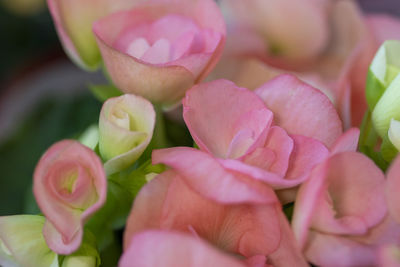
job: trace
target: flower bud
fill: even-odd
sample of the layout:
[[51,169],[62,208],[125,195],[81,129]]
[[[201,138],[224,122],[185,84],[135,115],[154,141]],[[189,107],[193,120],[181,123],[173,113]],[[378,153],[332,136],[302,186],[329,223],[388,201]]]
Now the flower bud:
[[46,244],[42,233],[42,229],[45,222],[45,218],[41,216],[29,215],[17,215],[13,216],[6,216],[0,217],[0,265],[4,267],[10,267],[21,266],[34,267],[38,266],[47,267],[53,267],[58,266],[58,258],[56,254],[50,250]]
[[112,98],[105,102],[102,108],[99,121],[99,145],[101,156],[106,162],[104,166],[107,174],[113,174],[129,166],[139,158],[150,142],[152,137],[155,124],[155,112],[151,103],[142,97],[127,94],[119,97]]
[[400,72],[400,41],[386,41],[379,49],[374,58],[370,66],[367,80],[366,89],[366,94],[367,100],[370,110],[373,110],[383,94],[395,78]]

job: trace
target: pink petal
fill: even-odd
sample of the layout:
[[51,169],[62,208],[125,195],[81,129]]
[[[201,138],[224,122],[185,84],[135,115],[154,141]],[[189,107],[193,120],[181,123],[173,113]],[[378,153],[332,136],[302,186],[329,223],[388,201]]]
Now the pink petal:
[[[170,230],[177,230],[194,234],[229,252],[243,255],[247,257],[263,254],[268,254],[277,248],[280,238],[276,205],[249,205],[245,204],[235,205],[226,205],[217,203],[204,198],[187,187],[178,174],[169,171],[158,176],[149,184],[144,193],[141,192],[136,200],[129,218],[125,235],[125,242],[129,242],[132,235],[141,230],[155,227]],[[156,204],[147,204],[160,195],[162,200],[156,200]],[[151,205],[156,209],[148,209]]]
[[[274,162],[271,165],[267,170],[268,170],[281,176],[284,177],[288,168],[289,164],[289,159],[293,149],[294,143],[293,141],[282,128],[275,126],[270,129],[266,142],[265,147],[274,152],[275,158]],[[268,158],[259,159],[258,160],[253,152],[249,157],[246,157],[244,161],[249,164],[259,167],[255,164],[254,160],[259,161],[268,161]]]
[[372,161],[363,155],[355,152],[343,152],[332,156],[313,170],[309,179],[301,186],[296,200],[296,204],[293,219],[293,228],[297,238],[303,246],[310,227],[314,229],[328,233],[364,235],[369,229],[382,221],[386,213],[386,208],[383,195],[383,186],[384,178],[382,172],[375,165]]
[[264,101],[269,109],[274,113],[274,120],[277,125],[283,128],[290,134],[302,135],[316,139],[322,142],[329,148],[342,133],[342,125],[334,107],[330,101],[324,94],[308,85],[291,75],[281,75],[276,78],[266,83],[255,91]]
[[231,82],[224,80],[218,80],[212,82],[199,85],[194,87],[188,91],[183,101],[184,109],[183,115],[186,123],[195,141],[200,148],[218,157],[226,157],[230,145],[235,135],[242,129],[250,129],[253,133],[254,143],[259,142],[261,143],[265,141],[266,133],[272,120],[272,114],[267,110],[261,100],[253,93],[243,88],[238,88]]
[[376,266],[377,262],[377,253],[374,247],[358,243],[347,238],[333,235],[324,234],[312,231],[310,237],[309,245],[306,247],[305,254],[308,260],[315,265],[327,267],[337,267],[360,266]]
[[295,180],[302,180],[310,173],[314,166],[321,162],[328,157],[329,153],[328,149],[320,142],[314,139],[303,136],[295,135],[291,135],[294,142],[294,148],[291,154],[290,163],[288,170],[286,174],[287,179]]
[[347,151],[357,151],[358,144],[360,132],[361,131],[357,128],[352,128],[348,130],[345,133],[339,137],[333,145],[331,149],[331,154],[334,154]]
[[386,185],[385,185],[387,205],[390,213],[393,218],[399,223],[400,223],[400,205],[399,207],[400,199],[399,191],[400,189],[400,156],[398,156],[392,163],[389,170],[388,169],[387,176]]
[[204,152],[195,149],[184,147],[177,147],[153,151],[152,159],[154,164],[162,163],[168,165],[181,175],[190,188],[204,196],[215,201],[228,204],[248,202],[249,203],[272,203],[276,202],[276,198],[271,188],[255,181],[251,178],[231,171],[226,170],[210,155]]
[[399,254],[400,256],[400,249],[398,246],[392,245],[385,245],[379,249],[379,257],[380,265],[378,266],[385,267],[399,267],[400,265]]
[[[107,188],[106,177],[101,160],[98,157],[93,151],[77,142],[72,140],[64,140],[53,145],[42,157],[37,165],[34,175],[34,195],[39,206],[49,223],[45,224],[52,227],[45,231],[46,242],[53,247],[49,247],[60,254],[69,254],[79,247],[81,239],[81,233],[83,225],[90,215],[99,209],[105,203]],[[76,170],[74,166],[78,166],[81,169],[75,173]],[[76,236],[78,236],[78,241],[76,242]],[[58,243],[60,240],[64,244]]]
[[140,233],[134,236],[127,249],[122,256],[119,262],[119,267],[129,267],[133,266],[148,267],[156,267],[160,266],[169,267],[186,267],[221,266],[244,267],[245,265],[233,257],[227,255],[222,253],[202,240],[186,234],[176,232],[158,231],[153,230]]
[[307,267],[309,266],[305,260],[303,256],[299,246],[295,238],[291,228],[287,219],[281,210],[278,213],[280,225],[281,236],[281,240],[278,249],[268,256],[268,262],[272,264],[275,267],[284,267],[288,266],[299,267]]

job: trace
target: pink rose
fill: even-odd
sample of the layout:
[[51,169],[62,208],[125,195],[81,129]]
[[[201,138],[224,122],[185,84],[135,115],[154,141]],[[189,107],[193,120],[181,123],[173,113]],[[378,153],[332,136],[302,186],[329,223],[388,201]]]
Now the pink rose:
[[35,197],[38,204],[46,219],[43,229],[43,233],[47,244],[54,251],[59,254],[69,254],[79,248],[82,239],[83,231],[83,225],[87,219],[103,205],[106,199],[107,185],[106,177],[101,160],[93,151],[76,141],[70,140],[64,140],[55,144],[47,150],[38,163],[34,173],[34,183],[33,188]]
[[217,5],[211,0],[150,0],[138,5],[131,10],[118,12],[97,21],[94,25],[94,31],[106,66],[115,84],[124,92],[143,96],[155,103],[161,103],[168,106],[175,104],[183,97],[186,90],[203,79],[212,69],[220,57],[225,40],[225,24]]
[[[184,110],[183,116],[191,134],[201,151],[190,148],[171,148],[153,152],[153,162],[166,164],[180,173],[198,191],[207,194],[213,190],[223,190],[225,184],[236,178],[230,176],[229,172],[236,172],[251,178],[255,181],[264,183],[278,190],[292,188],[297,186],[307,179],[309,173],[314,166],[328,156],[329,152],[327,147],[331,147],[342,133],[341,122],[331,102],[319,91],[303,83],[293,76],[283,75],[257,89],[255,93],[243,88],[239,88],[229,81],[221,80],[199,85],[189,90],[183,102]],[[214,172],[207,175],[199,176],[200,171],[193,167],[205,165],[210,162],[221,169],[218,174]],[[285,201],[294,199],[292,195],[287,197]],[[204,172],[208,172],[207,168],[203,166]]]
[[391,243],[400,237],[400,227],[388,216],[385,200],[385,181],[383,172],[367,157],[357,152],[341,152],[333,155],[314,168],[309,178],[300,188],[296,200],[292,223],[293,230],[308,260],[314,264],[321,266],[375,266],[378,260],[377,255],[378,246],[387,242]]

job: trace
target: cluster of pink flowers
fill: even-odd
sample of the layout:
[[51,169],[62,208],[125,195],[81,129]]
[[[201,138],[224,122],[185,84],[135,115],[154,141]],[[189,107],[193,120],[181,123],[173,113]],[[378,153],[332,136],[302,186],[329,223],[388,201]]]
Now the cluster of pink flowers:
[[[100,234],[110,229],[117,210],[132,205],[129,215],[123,216],[123,252],[119,261],[119,267],[184,266],[238,266],[265,267],[310,266],[400,266],[400,155],[400,43],[391,40],[378,49],[386,39],[400,39],[400,20],[382,15],[364,16],[353,0],[221,0],[218,4],[212,0],[47,0],[64,47],[72,59],[84,69],[96,69],[103,63],[115,87],[125,94],[105,100],[99,118],[99,125],[78,140],[64,140],[53,145],[41,158],[35,170],[33,191],[42,215],[20,215],[0,217],[0,264],[4,266],[99,267]],[[156,125],[162,110],[174,110],[186,125],[194,141],[194,147],[169,147],[161,149],[151,145],[163,129]],[[130,191],[140,181],[144,181],[138,193],[124,199],[120,190]],[[151,164],[147,161],[145,149],[151,149]],[[364,125],[358,128],[365,113]]]

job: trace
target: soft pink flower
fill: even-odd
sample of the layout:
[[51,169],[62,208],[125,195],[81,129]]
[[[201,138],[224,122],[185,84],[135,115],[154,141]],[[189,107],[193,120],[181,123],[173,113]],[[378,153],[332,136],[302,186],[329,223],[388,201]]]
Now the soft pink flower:
[[314,168],[309,178],[300,188],[296,199],[292,225],[296,238],[303,249],[308,260],[317,265],[326,266],[374,266],[377,262],[376,245],[398,236],[399,232],[392,220],[388,217],[384,191],[385,181],[383,172],[368,158],[360,153],[348,151],[335,153]]
[[238,267],[243,267],[248,266],[232,256],[222,253],[197,237],[177,232],[161,231],[154,231],[146,231],[139,233],[133,237],[129,245],[122,256],[119,263],[119,267],[129,267],[133,266],[148,267],[202,267],[206,266],[211,267],[219,267],[223,266]]
[[145,97],[153,102],[169,105],[175,104],[183,97],[186,90],[203,79],[212,69],[221,55],[225,39],[225,25],[221,13],[213,0],[149,0],[128,11],[118,12],[97,21],[94,25],[94,31],[106,66],[114,82],[123,92],[137,94]]
[[37,202],[46,219],[43,231],[46,242],[51,249],[59,254],[69,254],[76,250],[80,245],[83,233],[83,225],[87,219],[105,203],[107,188],[106,177],[101,160],[93,151],[76,141],[70,140],[64,140],[55,144],[47,150],[40,160],[35,170],[33,190]]
[[[197,193],[184,183],[184,179],[174,171],[170,170],[161,174],[155,178],[141,190],[135,201],[130,215],[128,219],[124,240],[125,254],[129,252],[137,234],[146,229],[159,229],[185,232],[199,238],[205,239],[214,245],[228,252],[246,257],[249,263],[263,263],[257,266],[264,266],[266,256],[269,263],[275,266],[307,266],[298,248],[286,218],[284,216],[272,191],[262,190],[263,186],[259,186],[266,196],[264,203],[254,203],[245,186],[239,187],[232,187],[228,185],[224,195],[236,196],[241,202],[235,200],[220,202],[218,196],[221,192],[212,191],[208,196],[215,195],[212,199]],[[203,176],[205,179],[207,174],[203,172]],[[212,169],[208,172],[213,173]]]
[[290,72],[324,92],[332,100],[339,111],[346,129],[352,126],[359,126],[367,107],[365,97],[365,86],[368,67],[378,47],[387,39],[399,39],[398,28],[400,24],[400,20],[386,15],[371,15],[365,16],[357,5],[357,1],[315,0],[296,1],[258,0],[241,1],[229,0],[222,0],[222,8],[227,17],[228,30],[227,47],[221,60],[211,75],[213,79],[225,78],[247,88],[253,89],[279,74]]
[[[262,182],[276,189],[293,188],[304,181],[313,167],[328,156],[329,152],[327,148],[333,145],[342,132],[341,123],[331,102],[321,93],[290,75],[283,75],[258,88],[255,93],[243,88],[239,88],[229,81],[221,80],[199,85],[189,90],[183,102],[184,108],[183,116],[191,134],[201,151],[190,148],[172,148],[153,152],[153,162],[166,164],[179,172],[189,184],[195,185],[194,189],[205,194],[215,190],[224,190],[225,183],[247,183]],[[207,175],[199,175],[202,168],[205,172],[211,167],[199,167],[212,164],[220,172]],[[247,181],[235,179],[229,172],[239,173],[253,179]],[[221,193],[220,198],[226,196]],[[193,168],[194,164],[199,168]],[[258,197],[254,193],[253,198]],[[205,178],[208,182],[203,182]]]

